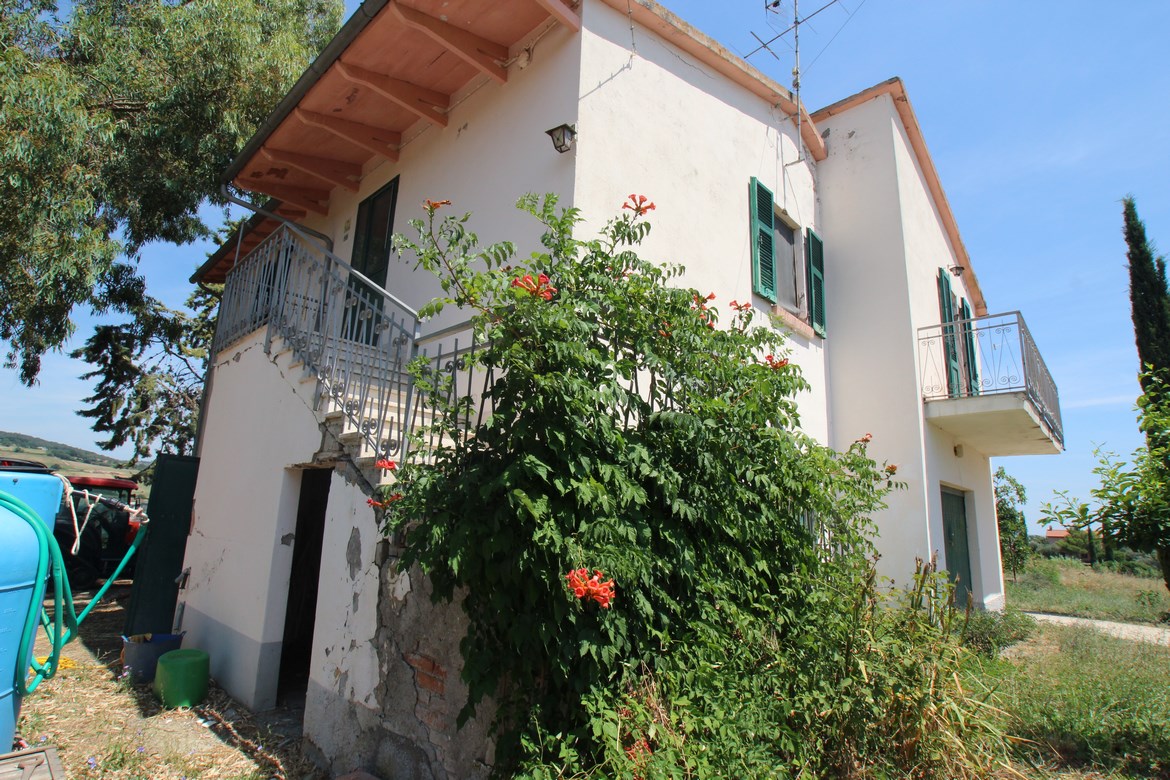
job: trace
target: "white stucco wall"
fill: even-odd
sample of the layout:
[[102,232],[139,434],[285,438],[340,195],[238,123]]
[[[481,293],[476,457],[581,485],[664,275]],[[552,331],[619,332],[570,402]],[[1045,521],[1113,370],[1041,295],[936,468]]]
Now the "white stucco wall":
[[[774,192],[777,205],[802,227],[819,230],[811,159],[799,163],[795,127],[777,108],[708,69],[638,24],[631,33],[629,18],[597,0],[586,0],[582,8],[580,99],[575,200],[586,220],[580,230],[592,236],[618,211],[630,193],[645,195],[657,205],[648,217],[654,228],[639,253],[652,261],[682,264],[687,270],[678,283],[717,295],[715,303],[726,323],[730,318],[730,300],[755,301],[761,322],[767,322],[768,302],[752,295],[749,181],[754,175]],[[803,429],[823,442],[829,441],[823,339],[794,337],[792,358],[813,388],[798,399]],[[835,313],[829,305],[830,331]],[[833,237],[823,236],[828,247]]]
[[[937,272],[958,262],[891,98],[883,95],[821,122],[817,127],[826,131],[829,156],[819,167],[822,216],[826,234],[826,263],[841,271],[827,287],[830,313],[836,311],[829,342],[829,364],[832,377],[831,410],[834,423],[834,445],[840,448],[867,432],[874,434],[871,455],[898,465],[897,478],[908,486],[889,495],[889,508],[877,517],[882,574],[905,583],[917,559],[937,554],[941,565],[946,566],[942,527],[941,486],[963,491],[967,498],[968,538],[976,603],[990,607],[1002,606],[1003,591],[988,457],[966,445],[956,454],[956,440],[924,421],[917,328],[940,323]],[[955,293],[970,300],[964,280],[951,278]]]
[[[574,205],[574,155],[556,153],[545,131],[560,124],[576,122],[577,102],[572,87],[578,79],[580,37],[558,26],[533,45],[531,61],[523,69],[514,64],[508,71],[508,83],[501,85],[485,78],[454,98],[446,129],[420,122],[406,137],[397,164],[377,158],[368,165],[357,194],[337,187],[332,191],[328,217],[310,215],[305,224],[333,238],[335,254],[348,261],[352,254],[358,204],[399,175],[400,179],[393,230],[414,240],[418,237],[408,220],[424,218],[423,200],[451,200],[453,204],[439,211],[438,216],[473,214],[467,228],[478,235],[482,247],[504,240],[514,242],[521,257],[539,248],[540,223],[515,208],[516,201],[525,193],[557,193],[563,206]],[[424,272],[414,273],[414,257],[391,258],[386,288],[416,309],[441,293],[436,280]],[[424,327],[424,333],[464,320],[466,316],[452,310]]]
[[[933,545],[945,565],[941,495],[942,484],[963,491],[966,496],[968,535],[972,574],[972,588],[977,604],[990,608],[1002,608],[1004,592],[989,458],[966,443],[958,450],[954,439],[928,423],[924,427],[931,537]],[[958,265],[958,257],[948,238],[936,205],[929,193],[923,173],[912,151],[903,124],[894,123],[894,147],[903,230],[907,249],[906,266],[913,334],[912,342],[916,345],[918,328],[938,324],[941,320],[937,280],[940,268],[945,270]],[[969,275],[954,276],[947,271],[954,294],[970,302]],[[922,398],[921,376],[916,372],[915,393]],[[889,97],[882,97],[882,101],[893,106]]]
[[262,708],[273,705],[292,553],[301,476],[295,465],[310,460],[322,438],[310,408],[312,385],[298,383],[299,370],[288,370],[288,356],[266,355],[261,331],[215,357],[214,387],[207,404],[191,532],[183,564],[192,570],[185,590],[180,593],[187,646],[203,648],[210,652],[212,675],[226,690],[250,706]]
[[928,500],[927,467],[922,445],[924,424],[916,387],[916,368],[906,262],[907,250],[900,210],[893,141],[897,116],[888,101],[871,101],[817,125],[826,135],[828,158],[819,165],[821,209],[825,234],[826,266],[834,272],[826,284],[827,309],[831,317],[827,355],[833,382],[830,406],[834,424],[833,446],[842,449],[868,432],[874,436],[869,453],[880,462],[888,461],[898,467],[897,478],[908,486],[889,495],[889,508],[878,517],[880,573],[904,584],[913,571],[915,558],[929,558],[932,548],[925,508]]
[[[376,546],[381,537],[374,514],[366,503],[366,495],[335,472],[331,483],[321,555],[321,567],[314,630],[315,638],[310,680],[321,688],[335,691],[346,699],[374,707],[374,691],[379,681],[378,657],[374,642],[377,624],[379,572],[375,562]],[[314,708],[320,705],[311,694],[319,688],[310,685],[306,711],[306,733],[313,739]]]

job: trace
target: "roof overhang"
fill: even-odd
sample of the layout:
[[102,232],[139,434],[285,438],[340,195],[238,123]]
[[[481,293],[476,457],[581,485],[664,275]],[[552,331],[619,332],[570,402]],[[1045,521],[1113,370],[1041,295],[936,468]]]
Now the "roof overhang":
[[245,222],[192,276],[192,281],[221,283],[237,258],[244,256],[279,226],[281,217],[297,221],[311,214],[327,215],[332,192],[339,187],[356,193],[363,175],[380,160],[398,161],[405,141],[430,126],[443,127],[458,95],[481,81],[507,82],[509,65],[532,39],[557,25],[579,31],[580,19],[571,0],[365,0],[290,90],[225,171],[221,183],[270,198],[263,208],[279,217],[258,214]]
[[892,99],[955,255],[957,264],[964,270],[964,283],[968,291],[977,316],[986,316],[989,311],[956,222],[921,130],[901,79],[895,77],[812,113],[813,122],[821,122],[883,95],[887,95]]
[[398,161],[404,139],[428,126],[445,127],[455,97],[477,79],[506,83],[509,66],[527,40],[541,30],[558,23],[579,30],[580,20],[569,3],[559,0],[366,0],[291,90],[224,173],[223,183],[268,196],[307,213],[328,214],[331,193],[338,187],[355,192],[372,160]]

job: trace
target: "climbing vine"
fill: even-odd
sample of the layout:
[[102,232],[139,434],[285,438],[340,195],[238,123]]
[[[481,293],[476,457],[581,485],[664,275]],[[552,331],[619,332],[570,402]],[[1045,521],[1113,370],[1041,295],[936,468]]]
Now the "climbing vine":
[[[397,481],[374,499],[388,533],[405,534],[402,568],[418,565],[432,580],[436,599],[460,599],[471,623],[461,647],[470,694],[464,718],[488,695],[500,703],[500,762],[540,776],[556,760],[573,770],[641,778],[651,765],[695,769],[704,763],[677,745],[689,729],[708,734],[727,715],[671,717],[670,707],[687,708],[684,689],[720,678],[719,663],[746,675],[754,663],[790,646],[791,695],[826,696],[832,675],[818,683],[799,674],[821,675],[815,631],[841,624],[842,616],[871,609],[868,518],[892,487],[895,468],[876,465],[867,455],[868,435],[838,454],[800,432],[795,394],[809,387],[788,355],[783,334],[749,305],[677,286],[682,268],[643,261],[634,250],[649,232],[652,201],[633,195],[597,238],[582,241],[573,235],[580,218],[575,209],[558,209],[555,196],[523,197],[518,206],[544,224],[543,248],[522,261],[508,243],[481,248],[465,216],[439,216],[447,202],[426,202],[427,219],[413,223],[419,239],[396,238],[398,248],[438,277],[444,293],[423,311],[428,316],[454,305],[469,314],[486,347],[473,357],[479,369],[490,372],[485,416],[467,436],[455,436],[471,400],[456,398],[442,407],[433,425],[447,445],[395,466]],[[794,756],[811,716],[804,711],[768,721],[769,742],[783,738]],[[413,368],[420,385],[441,388],[422,360]]]

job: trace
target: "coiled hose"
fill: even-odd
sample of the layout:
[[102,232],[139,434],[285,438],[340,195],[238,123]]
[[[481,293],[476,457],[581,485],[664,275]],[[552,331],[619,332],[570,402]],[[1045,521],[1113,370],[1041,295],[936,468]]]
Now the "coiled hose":
[[[61,551],[54,536],[34,510],[18,498],[0,491],[0,505],[27,522],[33,530],[38,542],[38,564],[35,582],[44,582],[47,575],[51,573],[54,587],[52,616],[39,604],[34,601],[30,606],[22,632],[19,648],[15,685],[20,697],[32,693],[43,680],[52,678],[57,671],[62,648],[76,636],[78,627],[100,602],[145,538],[149,521],[142,513],[140,529],[123,558],[111,575],[78,616],[75,611],[71,589],[65,571]],[[50,642],[51,650],[43,665],[34,658],[30,661],[33,674],[31,679],[24,667],[24,659],[30,658],[36,635],[38,617]],[[119,511],[136,511],[110,497],[94,497]]]

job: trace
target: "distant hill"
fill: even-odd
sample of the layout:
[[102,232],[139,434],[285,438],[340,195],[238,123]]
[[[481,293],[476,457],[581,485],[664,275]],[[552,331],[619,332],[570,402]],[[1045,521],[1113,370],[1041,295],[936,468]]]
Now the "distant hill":
[[43,461],[47,459],[69,461],[107,468],[118,469],[124,468],[124,461],[108,456],[57,442],[50,441],[19,433],[0,431],[0,447],[14,456],[30,460]]

